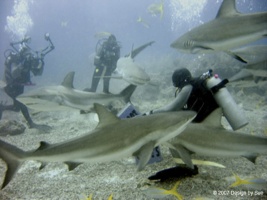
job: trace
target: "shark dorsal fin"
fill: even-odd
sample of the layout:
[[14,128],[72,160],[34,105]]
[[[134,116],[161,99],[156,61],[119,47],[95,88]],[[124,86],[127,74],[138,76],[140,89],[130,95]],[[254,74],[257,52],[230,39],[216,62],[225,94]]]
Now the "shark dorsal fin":
[[218,108],[212,112],[202,123],[206,125],[207,126],[215,127],[220,128],[222,128],[221,121],[222,113],[222,109],[220,108]]
[[97,114],[98,114],[99,122],[98,127],[102,126],[106,126],[106,125],[115,123],[119,121],[120,119],[114,115],[114,114],[107,110],[104,106],[97,103],[94,103],[94,108]]
[[238,15],[241,14],[237,11],[235,3],[235,0],[224,0],[221,5],[216,17],[216,18],[223,17]]
[[69,88],[74,88],[73,85],[74,76],[75,72],[73,71],[72,71],[68,73],[65,77],[62,83],[60,84],[63,86]]

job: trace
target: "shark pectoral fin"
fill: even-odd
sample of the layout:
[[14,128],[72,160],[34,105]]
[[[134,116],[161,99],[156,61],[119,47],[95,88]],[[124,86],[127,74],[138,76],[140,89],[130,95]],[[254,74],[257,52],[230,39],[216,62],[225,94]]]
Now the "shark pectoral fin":
[[21,164],[21,162],[17,160],[13,159],[15,160],[11,159],[7,159],[9,160],[5,160],[7,166],[7,170],[6,172],[4,181],[1,188],[3,189],[12,179],[14,175],[15,175],[19,168]]
[[151,157],[153,151],[154,145],[155,147],[155,142],[150,142],[146,144],[141,147],[138,151],[133,154],[133,156],[135,156],[139,158],[139,163],[137,169],[137,171],[141,171],[146,165]]
[[76,162],[66,161],[67,162],[63,162],[68,166],[69,171],[72,171],[73,170],[81,164],[83,163]]
[[220,108],[218,108],[214,110],[202,123],[202,124],[207,126],[219,128],[223,128],[222,124],[221,123],[222,113],[222,109]]
[[230,51],[225,51],[225,53],[226,53],[231,57],[243,63],[247,64],[247,61],[245,60],[241,57],[234,53]]
[[178,144],[174,144],[176,145],[172,145],[175,147],[175,151],[174,149],[170,149],[171,153],[174,158],[181,158],[186,165],[192,169],[194,169],[194,166],[192,162],[191,156],[189,151],[182,146]]
[[3,177],[1,178],[3,182],[0,183],[0,186],[2,190],[11,180],[16,173],[24,160],[25,152],[10,144],[0,140],[0,159],[6,163],[6,171],[4,179]]

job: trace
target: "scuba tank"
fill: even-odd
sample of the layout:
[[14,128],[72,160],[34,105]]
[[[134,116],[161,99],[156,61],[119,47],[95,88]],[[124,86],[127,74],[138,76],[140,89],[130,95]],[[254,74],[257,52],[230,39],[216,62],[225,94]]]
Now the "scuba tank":
[[218,104],[222,109],[222,111],[225,117],[233,129],[234,130],[235,130],[239,129],[248,124],[248,122],[244,116],[245,116],[238,106],[225,86],[229,81],[227,79],[221,80],[217,74],[213,75],[212,74],[212,70],[207,71],[209,72],[204,73],[201,77],[206,80],[206,86],[212,93],[215,99]]

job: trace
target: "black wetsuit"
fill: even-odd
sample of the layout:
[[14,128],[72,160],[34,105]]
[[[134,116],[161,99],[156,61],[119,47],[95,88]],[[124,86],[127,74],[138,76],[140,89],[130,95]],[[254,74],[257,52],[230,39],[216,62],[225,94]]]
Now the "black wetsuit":
[[207,116],[217,108],[220,106],[216,103],[216,102],[211,91],[206,88],[205,84],[205,80],[204,80],[200,78],[195,78],[190,82],[193,87],[193,88],[190,95],[186,105],[185,105],[183,109],[186,110],[193,110],[197,112],[197,115],[193,121],[194,122],[198,123],[203,121]]
[[103,92],[108,93],[109,91],[109,86],[110,78],[109,78],[116,68],[116,64],[120,56],[120,47],[116,42],[112,45],[107,42],[109,41],[105,41],[101,46],[95,57],[94,62],[95,68],[92,80],[91,89],[90,89],[86,91],[95,92],[99,83],[101,76],[106,76],[103,80]]
[[5,72],[4,72],[6,84],[8,84],[4,87],[4,91],[5,91],[7,95],[11,97],[13,101],[13,105],[1,105],[0,120],[2,116],[2,112],[5,110],[9,110],[19,112],[20,110],[27,121],[30,127],[31,127],[35,126],[29,114],[27,107],[23,104],[16,100],[16,97],[24,93],[24,86],[27,85],[31,84],[30,75],[31,69],[33,64],[36,63],[34,59],[31,54],[21,55],[18,52],[17,54],[11,53],[7,58],[5,62]]

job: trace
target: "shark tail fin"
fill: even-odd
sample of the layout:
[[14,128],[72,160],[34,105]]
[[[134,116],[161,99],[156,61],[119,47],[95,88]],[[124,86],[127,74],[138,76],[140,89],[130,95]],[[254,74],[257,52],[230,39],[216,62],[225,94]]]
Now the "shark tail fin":
[[1,158],[5,161],[7,168],[5,177],[1,188],[4,188],[11,180],[19,168],[23,160],[23,156],[24,152],[16,147],[12,145],[0,140],[0,158]]
[[132,85],[132,84],[128,86],[120,92],[120,96],[122,96],[125,103],[126,103],[130,102],[130,98],[135,90],[137,86],[136,85]]

